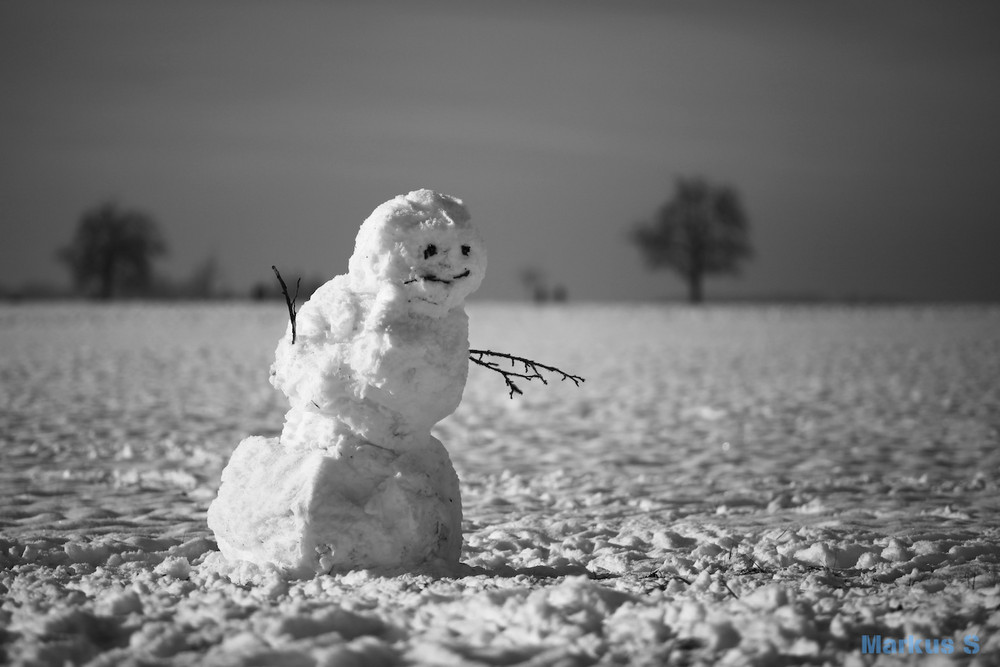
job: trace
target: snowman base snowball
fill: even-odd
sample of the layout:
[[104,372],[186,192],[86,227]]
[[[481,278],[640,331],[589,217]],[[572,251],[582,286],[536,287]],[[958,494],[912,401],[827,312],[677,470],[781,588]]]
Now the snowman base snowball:
[[423,445],[400,454],[355,441],[346,441],[331,449],[290,449],[282,446],[278,438],[252,437],[240,442],[222,476],[223,485],[210,510],[209,525],[214,529],[221,552],[229,559],[276,565],[292,576],[307,577],[313,574],[364,568],[410,569],[432,561],[457,562],[461,549],[461,502],[457,477],[443,445],[432,437]]

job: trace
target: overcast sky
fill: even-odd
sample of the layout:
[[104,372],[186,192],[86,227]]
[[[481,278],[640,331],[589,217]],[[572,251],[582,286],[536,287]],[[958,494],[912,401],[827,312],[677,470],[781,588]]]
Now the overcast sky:
[[234,290],[273,279],[269,267],[329,277],[345,271],[358,226],[376,205],[399,193],[426,186],[464,199],[489,246],[490,266],[480,294],[486,298],[520,297],[519,270],[534,265],[578,299],[643,299],[684,295],[683,283],[672,274],[647,271],[626,232],[669,197],[677,176],[698,174],[739,189],[751,219],[756,257],[740,277],[709,280],[708,297],[789,294],[957,299],[1000,298],[1000,2],[374,2],[57,2],[4,0],[0,10],[0,285],[68,280],[53,251],[69,240],[81,211],[111,197],[160,220],[171,250],[161,269],[178,278],[213,254]]

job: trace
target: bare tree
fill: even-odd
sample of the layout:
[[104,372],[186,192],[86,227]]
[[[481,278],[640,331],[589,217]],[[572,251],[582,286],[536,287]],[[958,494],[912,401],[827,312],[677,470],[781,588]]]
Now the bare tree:
[[59,250],[58,257],[68,265],[78,290],[87,294],[94,294],[103,299],[109,299],[121,293],[141,293],[150,286],[152,279],[152,260],[166,253],[166,244],[155,221],[148,215],[140,211],[122,209],[114,202],[108,201],[84,212],[78,224],[74,237],[68,246]]
[[641,223],[634,228],[631,237],[643,253],[648,264],[653,268],[667,267],[676,271],[687,281],[690,302],[699,304],[703,299],[703,281],[707,274],[737,273],[741,262],[751,256],[752,250],[749,241],[749,224],[737,191],[729,186],[714,185],[701,178],[682,178],[677,181],[674,196],[662,206],[651,222]]

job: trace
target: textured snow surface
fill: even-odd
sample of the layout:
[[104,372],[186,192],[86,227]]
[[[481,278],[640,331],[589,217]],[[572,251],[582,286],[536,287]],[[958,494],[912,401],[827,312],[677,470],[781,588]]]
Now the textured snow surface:
[[[997,664],[1000,659],[1000,493],[1000,307],[756,308],[468,306],[473,347],[513,352],[584,375],[586,384],[524,385],[526,396],[510,401],[499,375],[473,366],[461,406],[433,431],[447,445],[460,478],[465,509],[462,567],[393,576],[371,570],[288,581],[272,570],[226,564],[206,524],[206,511],[234,445],[249,434],[276,437],[288,404],[266,377],[274,345],[287,323],[283,305],[147,306],[0,306],[0,661],[15,664],[171,665],[620,664],[871,664],[861,653],[862,636],[952,638],[958,653],[940,657],[882,655],[875,664]],[[978,636],[980,654],[962,655],[963,637]]]
[[374,567],[405,569],[439,560],[451,565],[458,563],[462,539],[462,509],[458,478],[444,446],[430,434],[432,426],[455,410],[461,400],[469,368],[468,320],[463,307],[465,297],[480,285],[486,266],[485,250],[461,201],[429,190],[417,190],[383,203],[361,224],[349,272],[327,282],[305,303],[278,342],[269,380],[291,403],[279,438],[248,437],[239,444],[223,473],[220,492],[208,511],[208,523],[223,554],[231,561],[246,560],[259,566],[274,565],[297,576]]

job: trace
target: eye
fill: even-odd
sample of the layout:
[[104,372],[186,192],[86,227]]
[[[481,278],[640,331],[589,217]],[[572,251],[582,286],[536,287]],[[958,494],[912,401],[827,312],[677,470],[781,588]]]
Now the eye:
[[425,259],[429,259],[428,258],[437,254],[437,247],[433,244],[429,244],[425,249],[423,255]]
[[469,245],[462,245],[461,247],[462,255],[467,257],[470,253],[471,249]]

